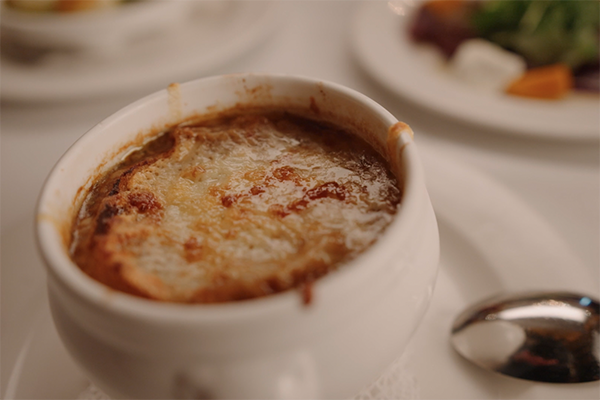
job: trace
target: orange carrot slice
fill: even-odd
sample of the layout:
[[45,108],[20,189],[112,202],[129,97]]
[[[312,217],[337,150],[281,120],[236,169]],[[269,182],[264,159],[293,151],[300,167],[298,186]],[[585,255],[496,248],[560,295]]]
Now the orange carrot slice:
[[568,93],[573,88],[573,78],[571,69],[567,65],[561,64],[555,64],[553,65],[530,69],[524,73],[521,77],[512,82],[506,89],[506,93],[519,96],[530,97],[544,99],[559,99]]

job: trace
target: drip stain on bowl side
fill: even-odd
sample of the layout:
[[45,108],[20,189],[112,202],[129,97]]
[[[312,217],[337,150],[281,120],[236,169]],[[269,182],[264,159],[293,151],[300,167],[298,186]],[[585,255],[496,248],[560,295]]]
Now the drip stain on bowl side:
[[317,115],[321,113],[321,111],[319,107],[316,102],[315,98],[312,95],[310,98],[310,103],[309,108],[313,113],[317,114]]
[[[402,153],[407,144],[411,143],[414,138],[414,134],[411,128],[404,122],[398,121],[388,129],[387,140],[387,148],[390,159],[390,161],[396,168],[400,168],[400,161],[398,158]],[[398,144],[399,139],[403,133],[408,133],[411,138],[411,142],[407,142],[402,144],[400,148],[396,150],[396,147]]]
[[174,123],[178,122],[182,119],[183,109],[182,104],[181,89],[179,83],[172,83],[167,87],[168,97],[168,103],[170,120]]
[[265,103],[273,103],[273,93],[272,95],[273,85],[266,83],[261,83],[255,86],[251,87],[247,85],[246,79],[242,79],[243,89],[235,92],[239,99],[241,103],[256,103],[260,104]]

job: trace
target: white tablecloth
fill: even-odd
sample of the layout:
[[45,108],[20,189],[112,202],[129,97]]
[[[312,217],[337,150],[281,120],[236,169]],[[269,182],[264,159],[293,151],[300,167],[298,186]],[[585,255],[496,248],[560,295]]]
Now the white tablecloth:
[[[382,104],[399,118],[412,126],[422,153],[434,148],[487,173],[517,194],[553,226],[599,281],[599,267],[600,175],[598,142],[576,142],[535,139],[491,132],[437,116],[401,100],[372,81],[357,65],[352,55],[349,34],[355,3],[339,1],[307,1],[303,2],[283,2],[280,25],[275,33],[252,52],[216,70],[214,74],[238,72],[273,72],[305,75],[341,83],[364,93]],[[18,348],[25,338],[13,333],[32,303],[41,294],[31,293],[32,283],[43,280],[44,274],[33,240],[34,209],[41,186],[53,165],[72,143],[96,123],[144,93],[131,93],[117,98],[56,104],[32,104],[3,102],[1,112],[1,218],[2,260],[2,381],[4,390],[8,373],[16,361]]]

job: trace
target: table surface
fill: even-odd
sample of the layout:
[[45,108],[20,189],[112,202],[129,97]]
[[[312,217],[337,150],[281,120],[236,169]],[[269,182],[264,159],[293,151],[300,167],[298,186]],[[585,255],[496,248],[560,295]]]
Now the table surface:
[[[214,74],[241,72],[265,72],[298,74],[336,82],[365,93],[388,109],[399,119],[409,123],[416,134],[416,141],[422,153],[433,148],[486,173],[515,193],[554,227],[599,282],[600,169],[600,154],[598,141],[578,142],[536,139],[490,131],[432,114],[394,95],[375,83],[357,64],[352,54],[349,37],[350,22],[358,5],[354,2],[330,1],[285,2],[281,5],[283,18],[277,31],[252,52],[216,70]],[[13,296],[25,297],[32,283],[45,279],[33,237],[33,220],[35,204],[44,180],[52,167],[73,142],[94,125],[144,93],[129,93],[115,98],[56,104],[34,104],[1,102],[1,194],[2,294],[2,368],[9,368],[13,365],[21,338],[5,336],[9,325],[19,323],[18,316],[31,306],[27,303],[14,304]]]

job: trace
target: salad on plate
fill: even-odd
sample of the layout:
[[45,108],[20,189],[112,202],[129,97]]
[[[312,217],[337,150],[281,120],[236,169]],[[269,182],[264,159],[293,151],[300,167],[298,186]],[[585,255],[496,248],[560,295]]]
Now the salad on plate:
[[432,0],[422,3],[409,26],[410,37],[415,42],[432,44],[447,58],[450,69],[458,78],[481,88],[500,91],[513,95],[544,99],[560,99],[575,89],[600,93],[599,67],[600,1],[596,0]]

